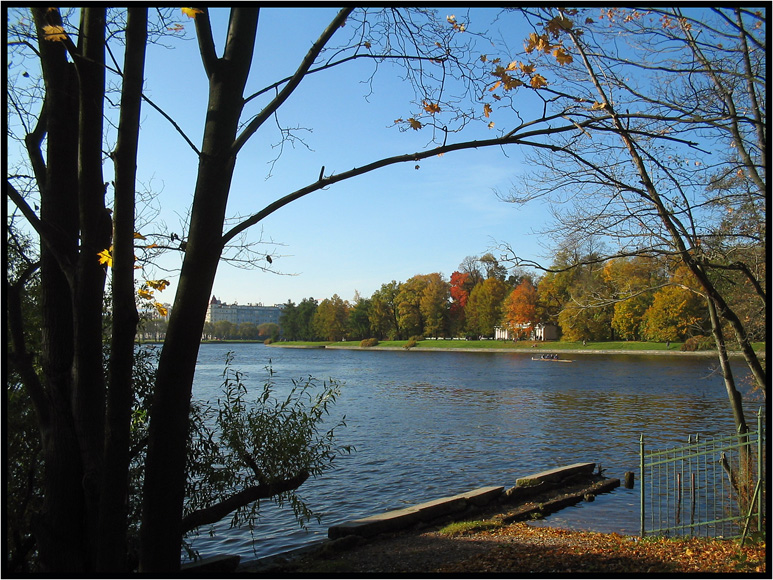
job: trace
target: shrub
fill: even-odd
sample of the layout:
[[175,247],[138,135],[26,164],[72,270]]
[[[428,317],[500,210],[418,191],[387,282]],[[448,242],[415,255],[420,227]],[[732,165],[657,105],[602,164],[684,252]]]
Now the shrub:
[[363,347],[370,347],[377,346],[379,343],[378,339],[374,338],[369,338],[361,341],[360,346]]
[[414,347],[417,346],[417,340],[414,339],[416,338],[411,338],[404,346],[405,349],[409,349]]
[[273,338],[267,338],[264,342],[265,345],[269,345],[273,343],[274,342]]
[[684,342],[681,348],[682,351],[689,351],[710,350],[714,348],[715,344],[712,338],[702,335],[698,335],[689,338]]

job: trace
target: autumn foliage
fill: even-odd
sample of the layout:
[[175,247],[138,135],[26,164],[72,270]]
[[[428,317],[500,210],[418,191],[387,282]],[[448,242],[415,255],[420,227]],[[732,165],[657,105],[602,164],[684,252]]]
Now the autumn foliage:
[[537,314],[537,302],[538,298],[536,289],[528,279],[524,279],[508,296],[504,301],[503,310],[503,322],[506,327],[516,332],[521,337],[528,337],[529,332],[538,321]]

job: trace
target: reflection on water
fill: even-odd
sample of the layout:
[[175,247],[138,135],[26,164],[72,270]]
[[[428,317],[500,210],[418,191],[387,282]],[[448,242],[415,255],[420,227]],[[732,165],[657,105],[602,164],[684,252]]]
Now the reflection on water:
[[[688,434],[713,435],[732,431],[733,423],[720,377],[713,373],[714,360],[668,357],[577,355],[573,364],[543,364],[517,353],[483,353],[311,350],[270,348],[259,345],[202,345],[194,386],[195,397],[213,400],[218,396],[226,351],[235,351],[235,367],[247,374],[246,385],[256,393],[266,376],[265,366],[271,361],[279,395],[291,380],[313,376],[323,381],[332,377],[346,383],[332,414],[334,420],[345,414],[347,426],[339,431],[339,443],[354,445],[358,452],[340,458],[334,470],[300,488],[299,493],[322,518],[322,524],[312,523],[307,531],[300,530],[290,511],[264,501],[254,541],[247,530],[229,530],[227,523],[219,524],[214,538],[204,534],[193,543],[204,556],[219,553],[239,553],[246,559],[278,553],[325,537],[329,525],[489,485],[513,486],[517,478],[539,471],[582,461],[601,463],[608,475],[621,478],[625,471],[637,471],[639,434],[645,433],[651,445],[667,446],[685,441]],[[621,488],[590,503],[563,510],[546,519],[553,525],[626,533],[638,533],[638,492]]]

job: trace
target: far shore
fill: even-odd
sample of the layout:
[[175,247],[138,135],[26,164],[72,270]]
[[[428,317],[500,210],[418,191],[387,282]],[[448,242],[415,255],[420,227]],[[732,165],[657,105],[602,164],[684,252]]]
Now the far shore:
[[[353,342],[273,342],[269,346],[282,348],[399,351],[437,352],[439,351],[456,352],[505,353],[531,354],[538,356],[547,353],[567,355],[640,355],[717,357],[717,350],[681,351],[681,343],[673,343],[668,347],[664,344],[629,343],[620,348],[621,343],[590,343],[584,346],[580,343],[537,342],[528,347],[516,347],[512,342],[474,341],[463,346],[449,346],[450,341],[440,341],[424,340],[411,347],[406,346],[407,341],[386,341],[375,346],[365,347]],[[765,343],[754,343],[755,351],[760,358],[766,358]],[[740,351],[730,351],[729,356],[734,358],[743,356]],[[491,342],[483,347],[480,342]]]

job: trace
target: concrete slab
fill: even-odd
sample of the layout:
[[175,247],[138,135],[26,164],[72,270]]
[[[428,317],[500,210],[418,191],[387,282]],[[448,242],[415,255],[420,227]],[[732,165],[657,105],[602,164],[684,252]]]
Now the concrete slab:
[[496,500],[501,496],[504,491],[504,486],[489,486],[473,490],[462,495],[466,500],[476,506],[483,506]]
[[339,538],[349,535],[368,537],[381,533],[395,531],[402,529],[419,521],[427,522],[439,517],[463,511],[471,504],[478,506],[486,505],[497,498],[503,493],[504,487],[500,486],[490,486],[455,495],[426,502],[405,508],[347,522],[329,528],[328,537],[332,539]]
[[330,527],[328,531],[328,537],[334,539],[350,535],[356,535],[364,537],[370,537],[382,533],[398,530],[411,525],[421,520],[421,513],[414,507],[410,507],[399,510],[395,510],[376,515],[354,520]]
[[578,463],[567,466],[548,470],[524,477],[516,480],[516,487],[526,487],[540,484],[545,482],[550,483],[556,483],[570,476],[581,474],[585,474],[590,475],[595,467],[595,463]]

